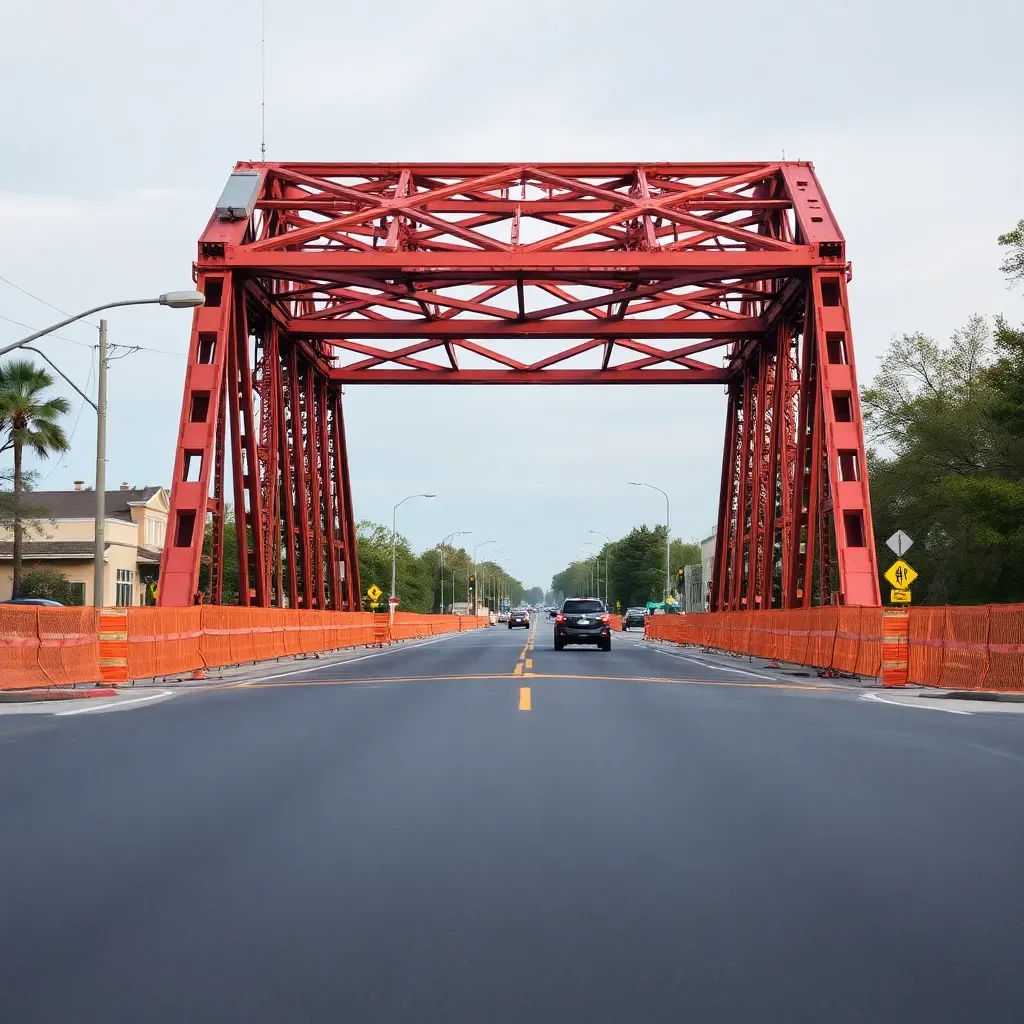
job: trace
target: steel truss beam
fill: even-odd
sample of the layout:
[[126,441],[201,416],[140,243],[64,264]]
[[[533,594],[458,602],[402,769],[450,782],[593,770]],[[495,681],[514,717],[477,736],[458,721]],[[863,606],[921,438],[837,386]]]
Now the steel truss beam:
[[[865,460],[848,312],[845,243],[809,163],[651,164],[240,164],[231,178],[237,201],[215,213],[199,242],[196,279],[211,301],[195,313],[172,494],[171,542],[165,549],[159,602],[174,606],[195,602],[207,562],[211,598],[218,602],[226,590],[226,501],[234,506],[241,604],[357,608],[360,592],[341,394],[342,384],[718,383],[728,388],[728,407],[712,606],[731,609],[806,606],[814,601],[878,604]],[[223,490],[228,464],[232,498]]]

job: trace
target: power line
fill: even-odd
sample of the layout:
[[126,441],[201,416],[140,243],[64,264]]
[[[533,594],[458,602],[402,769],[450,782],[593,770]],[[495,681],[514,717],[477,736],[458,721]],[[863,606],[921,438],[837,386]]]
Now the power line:
[[[84,397],[80,403],[78,413],[71,431],[68,437],[69,446],[75,435],[86,403]],[[43,483],[47,482],[56,470],[62,466],[67,466],[63,457],[55,462],[53,467],[50,471],[40,482]],[[83,390],[88,392],[93,376],[95,368],[91,359],[89,373],[85,386]],[[62,454],[66,456],[67,452]]]
[[[94,348],[95,346],[60,334],[52,333],[50,336],[57,338],[82,347],[90,348]],[[9,317],[0,314],[0,319],[24,328],[35,331],[41,328],[21,322]]]
[[[0,274],[0,280],[9,286],[31,298],[66,316],[71,316],[70,312],[49,302],[10,280]],[[98,325],[86,320],[85,322],[98,329]]]

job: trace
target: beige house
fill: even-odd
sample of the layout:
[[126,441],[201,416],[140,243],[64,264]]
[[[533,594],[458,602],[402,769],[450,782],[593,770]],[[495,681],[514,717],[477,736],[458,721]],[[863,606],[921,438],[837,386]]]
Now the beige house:
[[[168,492],[162,487],[133,488],[124,483],[119,490],[105,492],[104,604],[110,606],[153,604],[151,583],[155,583],[159,575],[161,553],[166,533],[169,508]],[[95,506],[95,493],[77,481],[73,491],[33,491],[29,499],[38,512],[23,542],[23,566],[27,569],[36,564],[59,569],[71,579],[80,605],[93,605]],[[7,600],[12,594],[12,538],[9,530],[0,532],[0,600]]]

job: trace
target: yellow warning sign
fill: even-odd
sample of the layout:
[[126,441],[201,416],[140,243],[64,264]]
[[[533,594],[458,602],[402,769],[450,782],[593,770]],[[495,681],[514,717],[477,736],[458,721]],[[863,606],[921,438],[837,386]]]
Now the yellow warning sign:
[[892,604],[898,604],[911,603],[911,592],[908,590],[904,590],[892,589],[890,592],[890,600]]
[[375,583],[368,588],[367,595],[370,598],[371,602],[377,602],[383,592]]
[[889,567],[885,574],[885,578],[895,589],[906,590],[918,578],[918,574],[905,560],[899,559]]

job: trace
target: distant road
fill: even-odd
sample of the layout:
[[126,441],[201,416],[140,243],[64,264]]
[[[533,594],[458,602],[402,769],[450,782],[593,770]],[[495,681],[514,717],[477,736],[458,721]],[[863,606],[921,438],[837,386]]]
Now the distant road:
[[0,1019],[12,1022],[437,1022],[443,1024],[794,1022],[1020,1022],[1024,1011],[1024,716],[954,715],[866,701],[856,689],[641,642],[638,635],[615,635],[613,650],[552,649],[549,624],[530,634],[498,627],[362,656],[346,664],[274,665],[257,685],[205,689],[111,714],[0,717]]

